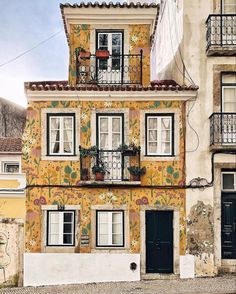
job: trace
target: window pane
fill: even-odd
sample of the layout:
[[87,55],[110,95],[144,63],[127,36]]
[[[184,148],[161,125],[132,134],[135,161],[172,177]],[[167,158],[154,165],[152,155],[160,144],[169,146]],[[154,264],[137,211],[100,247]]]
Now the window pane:
[[64,213],[64,222],[72,222],[72,219],[73,213]]
[[50,236],[49,245],[59,245],[59,235],[52,235]]
[[[99,59],[99,70],[105,70],[106,71],[108,66],[107,61],[106,59]],[[98,80],[100,80],[102,78],[101,75],[98,75]]]
[[121,43],[121,34],[112,34],[112,45],[120,45]]
[[122,235],[118,234],[119,235],[114,234],[116,235],[112,235],[112,244],[115,245],[121,245],[122,243]]
[[57,223],[51,223],[50,230],[50,234],[59,234],[59,224]]
[[106,223],[101,223],[99,227],[99,233],[103,235],[106,234],[108,234],[108,224]]
[[51,142],[55,142],[60,140],[60,134],[59,130],[54,130],[52,131],[51,132]]
[[112,121],[112,131],[115,132],[120,132],[120,118],[113,118]]
[[223,74],[222,77],[222,82],[225,83],[236,83],[236,74]]
[[72,129],[73,126],[72,123],[73,120],[72,117],[67,117],[69,118],[65,117],[64,120],[64,129]]
[[64,153],[72,153],[72,143],[65,142],[64,145]]
[[149,153],[156,154],[157,152],[157,143],[153,142],[152,142],[150,143],[149,144]]
[[235,113],[236,111],[236,102],[234,103],[224,103],[224,112],[230,112]]
[[113,213],[112,216],[112,222],[115,223],[121,223],[122,221],[122,213],[120,212],[116,212],[118,213]]
[[7,173],[19,173],[19,164],[5,164],[4,167],[4,172]]
[[72,234],[64,234],[63,237],[63,244],[72,244]]
[[53,130],[58,129],[60,128],[60,119],[58,118],[51,117],[51,129],[55,129]]
[[109,245],[108,242],[108,235],[101,235],[100,233],[99,240],[99,245],[105,245],[103,246]]
[[59,221],[59,213],[57,212],[50,212],[50,223],[58,223]]
[[230,190],[234,189],[234,175],[233,173],[231,174],[223,174],[223,189],[232,189]]
[[162,131],[162,142],[165,141],[170,141],[170,131]]
[[121,234],[122,230],[122,225],[119,223],[116,223],[112,224],[112,233],[115,234]]
[[224,93],[224,102],[232,102],[236,103],[236,87],[233,87],[229,88],[225,88],[223,89]]
[[104,133],[100,134],[100,148],[103,149],[108,149],[108,133]]
[[149,133],[149,141],[157,141],[157,131],[155,130],[150,130]]
[[170,154],[170,143],[162,143],[162,151],[161,149],[162,153],[163,154]]
[[[99,34],[99,49],[107,49],[108,47],[108,34]],[[100,48],[101,47],[103,48]]]
[[170,118],[163,118],[161,119],[162,123],[162,129],[168,129],[166,130],[170,129]]
[[157,118],[149,118],[148,122],[149,120],[149,124],[148,129],[157,129]]
[[120,134],[113,134],[112,137],[112,148],[114,149],[118,148],[121,143],[120,136]]
[[72,233],[72,224],[64,224],[64,233]]
[[68,130],[66,131],[64,131],[64,142],[72,142],[72,131]]
[[59,150],[60,146],[59,142],[52,142],[51,145],[51,153],[59,153]]
[[107,223],[108,221],[108,213],[106,212],[99,212],[98,215],[99,215],[99,219],[100,223]]
[[108,132],[108,118],[102,118],[101,116],[100,121],[100,131],[103,132]]

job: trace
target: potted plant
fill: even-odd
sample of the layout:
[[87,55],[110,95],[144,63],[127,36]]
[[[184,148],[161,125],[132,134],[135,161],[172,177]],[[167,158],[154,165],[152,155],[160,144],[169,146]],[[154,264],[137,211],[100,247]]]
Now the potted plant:
[[96,50],[96,57],[100,59],[108,59],[110,54],[108,50],[103,50],[100,49]]
[[79,56],[78,58],[83,60],[88,59],[90,59],[91,53],[88,51],[80,51]]
[[146,173],[146,167],[143,167],[141,168],[137,166],[131,166],[129,167],[128,168],[128,169],[130,173],[131,177],[131,181],[140,181],[140,177]]
[[87,181],[88,179],[88,172],[89,174],[88,168],[82,168],[81,173],[81,180]]
[[139,151],[140,153],[140,147],[135,145],[132,143],[128,145],[124,144],[119,146],[117,150],[122,152],[123,154],[124,155],[128,156],[132,156],[136,155]]
[[104,165],[103,163],[97,163],[99,164],[95,164],[92,168],[92,171],[95,176],[95,180],[98,181],[104,181],[104,177],[106,172],[107,172],[107,170]]

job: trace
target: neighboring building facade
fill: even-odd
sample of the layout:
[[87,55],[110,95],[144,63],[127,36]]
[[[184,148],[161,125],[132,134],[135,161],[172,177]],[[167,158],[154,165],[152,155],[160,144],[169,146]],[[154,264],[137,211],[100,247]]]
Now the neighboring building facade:
[[[41,82],[30,82],[25,84],[28,101],[27,119],[23,147],[23,166],[27,180],[26,202],[25,271],[25,285],[30,285],[115,280],[134,280],[143,277],[161,277],[163,273],[179,275],[179,257],[186,254],[187,241],[186,236],[186,186],[185,157],[186,101],[193,100],[197,97],[197,86],[181,87],[173,81],[153,82],[150,86],[150,39],[155,33],[159,5],[153,4],[84,4],[61,5],[62,14],[70,50],[69,81]],[[105,181],[96,180],[94,173],[106,166]],[[60,263],[60,281],[54,268]],[[80,267],[83,274],[71,277],[71,272],[77,272]],[[145,173],[139,178],[132,178],[131,173]],[[39,267],[44,266],[44,271],[37,275]],[[33,259],[35,267],[30,266]]]
[[[236,183],[235,179],[236,169],[236,38],[236,6],[235,1],[212,0],[208,1],[193,1],[181,0],[179,1],[163,1],[160,9],[162,16],[157,26],[156,34],[152,49],[152,56],[155,61],[152,70],[152,78],[159,79],[174,79],[179,83],[183,82],[189,84],[194,81],[199,87],[198,96],[195,101],[186,103],[187,122],[186,127],[186,178],[187,184],[194,178],[199,177],[198,184],[203,185],[203,189],[195,190],[187,189],[186,196],[187,233],[188,252],[195,255],[196,274],[200,276],[205,275],[213,275],[219,271],[236,271]],[[157,51],[163,58],[158,58]]]

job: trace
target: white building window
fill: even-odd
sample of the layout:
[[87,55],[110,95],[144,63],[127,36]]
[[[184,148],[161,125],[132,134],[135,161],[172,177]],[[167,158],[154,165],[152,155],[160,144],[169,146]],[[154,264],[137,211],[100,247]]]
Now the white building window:
[[48,211],[47,218],[47,226],[48,224],[47,233],[47,245],[50,246],[73,246],[74,244],[74,228],[75,230],[74,223],[75,215],[74,211]]
[[54,113],[52,114],[47,114],[47,130],[48,128],[47,137],[47,155],[75,155],[75,114],[66,114]]
[[96,218],[97,222],[96,229],[97,227],[96,233],[97,231],[96,240],[96,246],[99,247],[124,247],[124,212],[122,211],[97,211],[97,216]]
[[236,171],[226,171],[222,172],[222,190],[225,191],[236,191]]
[[146,156],[170,156],[174,155],[174,133],[173,120],[174,114],[146,114],[146,126],[145,130],[146,140]]
[[20,166],[19,162],[4,162],[3,165],[3,169],[2,167],[3,173],[19,173],[20,171]]
[[222,4],[223,14],[236,14],[236,5],[235,0],[222,0],[223,3]]

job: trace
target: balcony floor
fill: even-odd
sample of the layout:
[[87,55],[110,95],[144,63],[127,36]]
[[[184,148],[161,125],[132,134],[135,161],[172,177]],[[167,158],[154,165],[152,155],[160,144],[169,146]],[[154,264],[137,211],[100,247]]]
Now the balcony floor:
[[113,181],[108,180],[102,181],[96,181],[90,180],[92,181],[81,181],[80,180],[79,185],[84,186],[139,186],[141,185],[141,181],[117,181],[113,180]]

